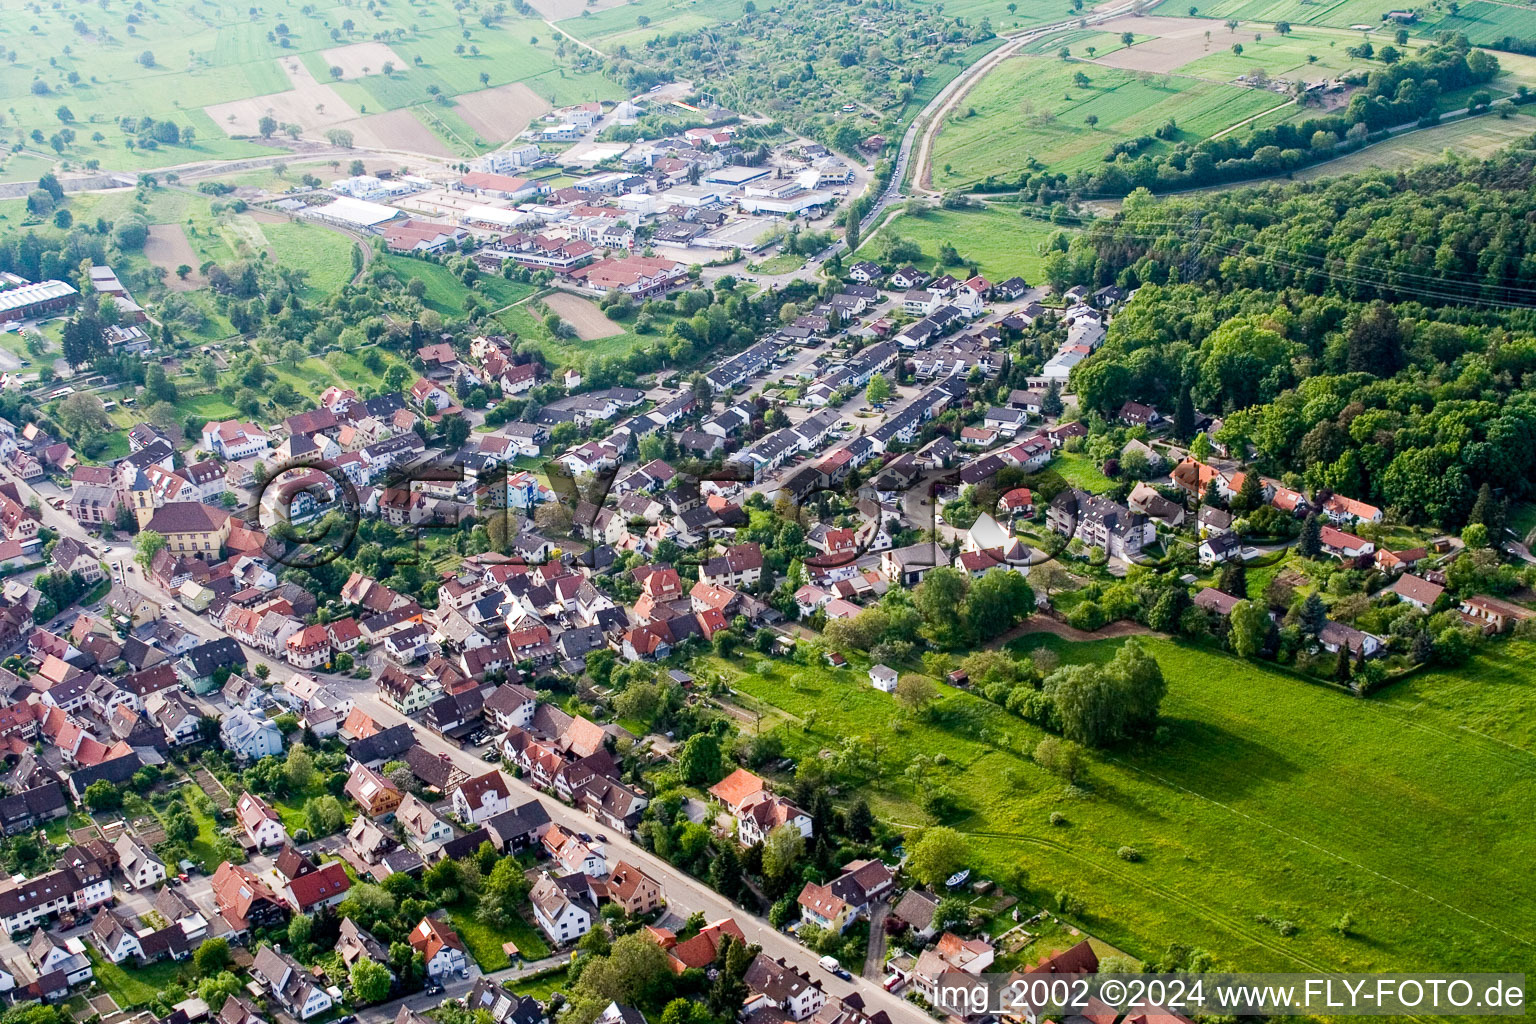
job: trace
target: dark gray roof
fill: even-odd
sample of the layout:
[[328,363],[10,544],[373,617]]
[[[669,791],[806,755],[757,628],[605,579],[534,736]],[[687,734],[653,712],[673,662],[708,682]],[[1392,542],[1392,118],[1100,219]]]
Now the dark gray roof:
[[355,741],[348,747],[348,756],[354,761],[365,763],[381,760],[388,760],[402,754],[415,744],[414,731],[409,724],[401,724],[383,730],[367,738]]
[[244,653],[237,641],[228,636],[199,645],[189,650],[183,657],[191,668],[193,675],[199,678],[212,676],[214,672],[221,668],[245,665],[246,661]]
[[534,799],[522,805],[488,819],[485,823],[485,828],[496,835],[500,841],[504,842],[511,837],[529,834],[541,827],[549,824],[551,820],[541,801]]

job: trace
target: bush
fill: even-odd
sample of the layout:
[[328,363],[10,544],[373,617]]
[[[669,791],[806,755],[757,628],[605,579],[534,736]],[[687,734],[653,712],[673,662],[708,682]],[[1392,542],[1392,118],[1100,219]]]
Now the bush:
[[771,925],[776,928],[783,928],[796,913],[796,899],[791,896],[785,896],[773,904],[769,913],[769,920]]
[[1066,816],[1060,812],[1052,811],[1049,817],[1049,821],[1052,826],[1064,826],[1068,824]]
[[1141,860],[1142,856],[1138,850],[1130,846],[1122,846],[1117,850],[1117,855],[1121,860],[1134,863]]

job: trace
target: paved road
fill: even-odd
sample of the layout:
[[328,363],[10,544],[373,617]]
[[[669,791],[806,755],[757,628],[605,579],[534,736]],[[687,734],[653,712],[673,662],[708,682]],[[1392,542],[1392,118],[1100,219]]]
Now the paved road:
[[[904,133],[894,161],[889,185],[879,195],[860,223],[860,238],[867,238],[871,228],[891,204],[905,198],[902,192],[914,149],[921,139],[920,159],[913,176],[913,188],[924,195],[937,195],[934,191],[921,184],[920,176],[929,146],[946,109],[962,96],[976,78],[1029,42],[1076,26],[1081,19],[1096,24],[1124,14],[1140,6],[1151,7],[1157,0],[1126,0],[1110,8],[1083,19],[1075,18],[1040,27],[1011,38],[1009,42],[963,71],[941,89],[913,119]],[[807,270],[812,274],[821,262],[847,250],[846,240],[840,238],[817,256]]]
[[[858,977],[846,982],[818,969],[818,955],[772,927],[765,919],[748,913],[702,883],[646,851],[627,838],[608,829],[607,851],[610,861],[631,860],[662,883],[669,904],[683,914],[702,910],[710,920],[733,916],[749,942],[757,943],[767,952],[807,971],[834,998],[857,992],[870,1010],[885,1009],[893,1020],[913,1024],[930,1019],[914,1005],[886,991],[877,983]],[[112,544],[110,559],[122,562],[124,585],[163,605],[188,629],[204,639],[221,639],[227,634],[205,619],[177,609],[171,597],[139,573],[126,543]],[[323,677],[338,690],[352,697],[358,706],[385,727],[411,720],[384,704],[372,682],[333,675]],[[595,821],[573,808],[548,798],[521,781],[507,778],[515,797],[542,800],[553,822],[576,831],[592,831]],[[460,748],[412,721],[418,742],[431,752],[443,755],[473,776],[483,775],[489,767],[473,753]],[[103,546],[99,538],[93,538],[72,519],[43,502],[40,513],[46,525],[63,534],[90,542],[97,551]],[[275,683],[296,674],[291,667],[247,646],[245,652],[252,668],[265,663],[270,670],[269,683]],[[25,483],[19,483],[24,503],[34,493]],[[0,473],[14,480],[2,467]]]
[[[467,977],[453,979],[445,984],[443,993],[429,995],[421,992],[363,1009],[356,1014],[361,1024],[387,1024],[393,1022],[401,1006],[407,1006],[416,1011],[425,1011],[438,1007],[448,1000],[463,998],[482,975],[472,963]],[[568,962],[567,954],[561,954],[514,968],[507,968],[484,976],[498,982],[515,981],[558,967]]]

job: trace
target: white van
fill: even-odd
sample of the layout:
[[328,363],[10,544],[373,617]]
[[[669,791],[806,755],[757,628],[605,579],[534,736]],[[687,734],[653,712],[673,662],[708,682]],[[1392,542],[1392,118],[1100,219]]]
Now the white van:
[[822,956],[819,961],[819,965],[822,969],[831,973],[835,974],[841,970],[841,966],[839,962],[835,957],[829,956]]

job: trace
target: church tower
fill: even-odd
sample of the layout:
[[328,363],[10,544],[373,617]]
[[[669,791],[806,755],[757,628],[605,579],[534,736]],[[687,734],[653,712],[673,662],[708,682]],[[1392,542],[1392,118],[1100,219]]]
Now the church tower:
[[146,528],[156,509],[155,493],[145,473],[139,471],[129,489],[129,499],[137,521],[138,527],[141,531]]

